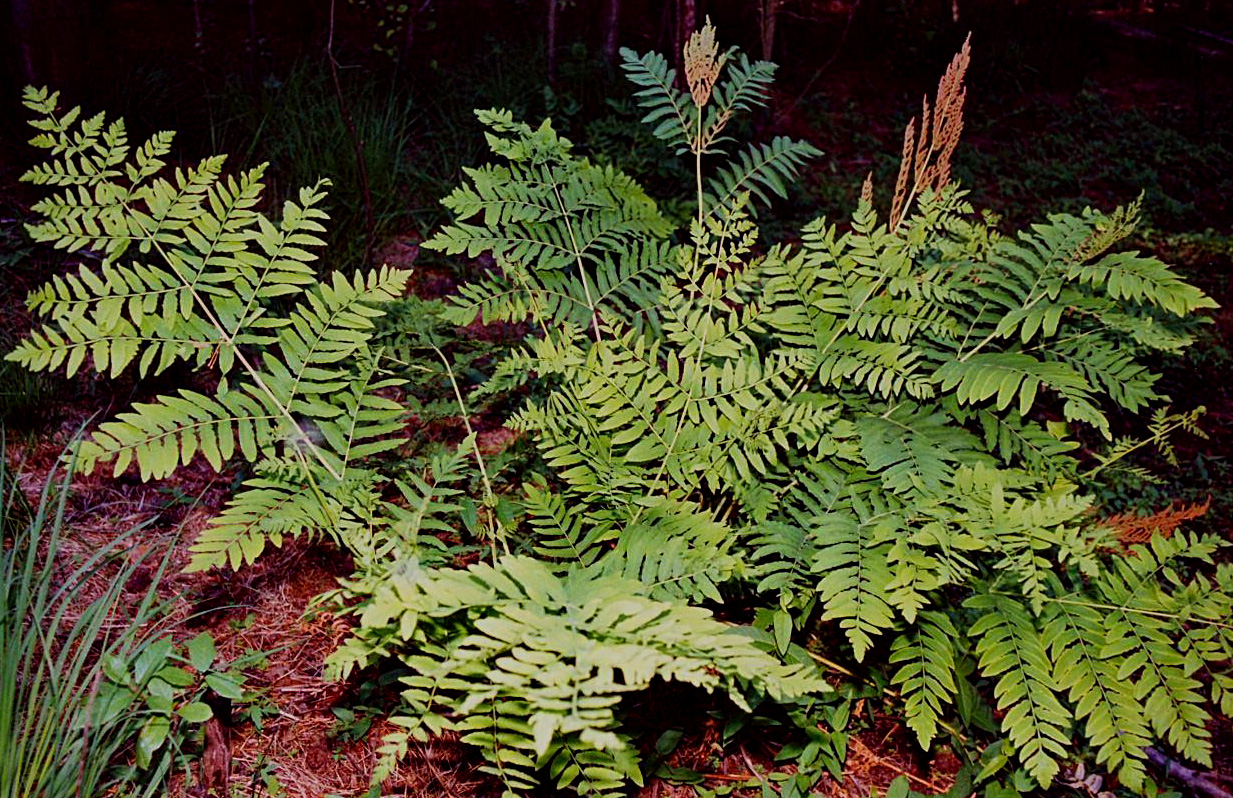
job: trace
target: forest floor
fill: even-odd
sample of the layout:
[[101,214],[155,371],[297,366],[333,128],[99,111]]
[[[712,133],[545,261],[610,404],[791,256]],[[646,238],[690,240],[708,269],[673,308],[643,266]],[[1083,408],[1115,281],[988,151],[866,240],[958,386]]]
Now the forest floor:
[[[257,696],[245,717],[237,710],[228,733],[232,795],[312,797],[364,795],[385,725],[377,712],[387,689],[365,672],[340,685],[323,679],[322,657],[348,634],[347,622],[312,606],[312,600],[352,572],[347,556],[324,542],[293,540],[238,572],[181,573],[193,538],[226,501],[238,475],[232,471],[217,473],[198,463],[168,479],[142,483],[132,474],[99,473],[75,477],[66,517],[68,555],[87,553],[120,530],[148,522],[138,546],[174,552],[161,591],[173,604],[173,635],[187,637],[204,629],[213,633],[223,660],[251,651],[270,652],[263,667],[247,671],[247,688]],[[958,161],[982,188],[974,197],[1022,219],[1059,196],[1111,205],[1128,201],[1116,173],[1110,173],[1107,153],[1137,146],[1133,121],[1193,113],[1204,102],[1226,121],[1233,112],[1233,97],[1197,97],[1194,83],[1145,69],[1136,57],[1113,58],[1077,91],[1029,91],[991,115],[972,121]],[[1150,234],[1144,242],[1221,303],[1194,354],[1166,370],[1167,389],[1179,409],[1205,404],[1209,440],[1184,443],[1182,463],[1202,462],[1209,472],[1206,482],[1192,473],[1172,480],[1179,493],[1161,500],[1214,498],[1207,524],[1226,535],[1233,512],[1233,382],[1227,378],[1233,363],[1233,192],[1225,192],[1233,166],[1227,176],[1156,174],[1168,197],[1201,186],[1169,220],[1170,230]],[[779,125],[818,144],[828,155],[811,177],[811,196],[838,211],[853,198],[865,173],[895,162],[904,109],[888,109],[901,93],[865,73],[842,71],[826,76],[825,104],[798,105]],[[29,499],[35,500],[64,446],[84,427],[166,387],[162,382],[133,383],[80,377],[46,384],[40,403],[7,420],[7,458]],[[844,779],[818,783],[822,795],[862,798],[904,774],[918,791],[944,791],[959,762],[944,752],[929,760],[921,757],[908,731],[872,700],[857,704]],[[418,746],[384,786],[385,795],[475,798],[499,793],[464,747],[446,738]],[[697,771],[710,788],[742,782],[775,768],[773,745],[723,750],[719,722],[700,710],[666,765]],[[0,298],[0,325],[12,335],[30,326],[20,299],[47,275],[41,267],[2,261],[5,276]],[[1069,141],[1042,127],[1108,112],[1102,119],[1128,138],[1123,142]],[[1215,771],[1233,777],[1233,728],[1214,729],[1219,748]],[[693,787],[656,778],[638,794],[654,798],[695,795]],[[17,146],[0,147],[0,173],[9,181],[29,154]],[[650,696],[665,714],[681,722],[679,696]],[[390,253],[412,266],[418,251],[405,237]],[[171,796],[192,794],[177,776]],[[1031,142],[1047,132],[1057,151]],[[5,215],[21,216],[21,203],[15,199]],[[1186,164],[1187,153],[1177,152],[1175,163]]]

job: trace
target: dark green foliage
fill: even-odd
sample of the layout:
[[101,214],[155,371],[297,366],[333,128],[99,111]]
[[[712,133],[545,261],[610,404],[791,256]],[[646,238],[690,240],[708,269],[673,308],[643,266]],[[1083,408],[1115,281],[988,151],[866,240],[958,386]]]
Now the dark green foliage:
[[[217,136],[238,142],[253,160],[269,162],[266,181],[274,198],[292,197],[300,186],[311,185],[326,177],[334,186],[322,205],[332,221],[324,235],[331,253],[332,266],[348,273],[362,266],[366,243],[365,204],[357,159],[329,73],[321,67],[301,63],[280,79],[271,76],[258,88],[250,91],[234,86],[224,99],[225,121],[217,123]],[[420,181],[421,166],[412,162],[411,149],[424,114],[404,89],[378,89],[367,77],[362,81],[345,80],[342,86],[346,107],[362,145],[364,166],[374,219],[376,244],[392,235],[405,234],[414,216],[408,200]]]

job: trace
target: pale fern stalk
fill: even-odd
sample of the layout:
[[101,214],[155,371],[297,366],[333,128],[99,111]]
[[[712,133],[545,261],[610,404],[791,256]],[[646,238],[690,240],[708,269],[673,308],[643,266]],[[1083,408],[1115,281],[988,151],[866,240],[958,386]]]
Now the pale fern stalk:
[[448,360],[439,347],[433,344],[432,348],[441,360],[451,384],[467,434],[471,441],[473,452],[480,470],[485,492],[485,505],[490,510],[488,519],[491,554],[494,564],[498,561],[497,545],[498,539],[505,554],[509,555],[510,551],[504,535],[499,532],[500,526],[495,517],[496,498],[490,480],[483,455],[478,446],[478,440],[471,425],[468,411],[453,370]]

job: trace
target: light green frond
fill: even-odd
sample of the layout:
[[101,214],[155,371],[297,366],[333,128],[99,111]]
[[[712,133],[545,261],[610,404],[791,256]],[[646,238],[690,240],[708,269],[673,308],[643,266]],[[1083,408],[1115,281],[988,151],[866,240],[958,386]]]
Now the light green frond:
[[615,546],[591,566],[599,573],[619,576],[642,582],[648,596],[655,599],[694,602],[709,600],[720,602],[724,599],[717,589],[743,568],[742,558],[734,551],[735,537],[727,527],[711,518],[697,506],[664,499],[647,501],[636,523],[625,524],[615,536]]
[[715,176],[707,181],[704,207],[711,209],[730,206],[741,193],[749,193],[764,205],[771,205],[771,195],[786,199],[788,185],[794,181],[807,161],[821,155],[821,151],[807,142],[793,140],[785,136],[778,136],[768,143],[754,144],[734,158],[731,164],[720,168]]
[[192,572],[227,566],[235,570],[252,563],[265,550],[267,543],[280,547],[285,536],[318,535],[335,530],[343,509],[339,502],[315,484],[302,478],[287,480],[276,473],[246,480],[242,489],[234,495],[222,512],[201,532],[191,548],[192,558],[185,571]]
[[1112,253],[1091,264],[1073,264],[1067,275],[1083,284],[1102,287],[1112,299],[1154,304],[1177,316],[1185,316],[1198,309],[1214,308],[1218,305],[1197,288],[1188,284],[1155,257],[1143,257],[1133,252]]
[[[627,739],[615,732],[621,696],[645,688],[657,678],[725,692],[739,705],[748,706],[747,693],[785,700],[829,689],[809,668],[779,663],[746,636],[714,619],[707,610],[647,599],[636,582],[599,575],[590,569],[572,571],[566,579],[554,575],[544,564],[527,558],[505,557],[493,565],[478,563],[466,569],[409,570],[393,578],[395,583],[379,588],[363,611],[367,637],[357,638],[358,649],[330,657],[336,668],[383,646],[373,631],[391,623],[417,629],[422,641],[421,654],[404,659],[412,671],[397,722],[411,731],[399,733],[390,748],[395,754],[420,724],[411,718],[432,718],[448,708],[459,716],[453,725],[486,759],[485,769],[500,778],[508,789],[532,789],[539,781],[538,769],[547,765],[549,777],[573,790],[606,789],[612,781],[634,778]],[[579,759],[569,749],[576,743],[590,753]],[[461,612],[473,619],[473,625],[458,625]]]
[[875,539],[876,523],[863,522],[848,512],[815,518],[812,534],[820,546],[811,569],[822,578],[817,586],[818,597],[824,609],[822,620],[839,620],[858,661],[862,660],[872,645],[873,638],[892,626],[893,611],[887,600],[887,586],[893,576],[888,566],[887,558],[889,546]]
[[1145,750],[1151,743],[1151,735],[1142,704],[1135,694],[1133,683],[1117,675],[1122,659],[1105,657],[1103,653],[1107,640],[1102,612],[1079,601],[1062,600],[1050,606],[1053,616],[1044,627],[1044,638],[1048,643],[1059,690],[1065,693],[1077,719],[1084,722],[1084,735],[1096,751],[1096,762],[1106,767],[1131,789],[1140,790],[1145,777]]
[[900,666],[891,677],[891,682],[898,686],[904,701],[908,727],[913,730],[921,747],[927,750],[937,731],[937,725],[946,705],[952,701],[956,693],[955,668],[955,649],[959,634],[950,619],[942,612],[927,612],[921,614],[915,627],[896,637],[892,644],[889,663]]
[[6,359],[20,364],[32,371],[54,371],[63,366],[70,377],[86,364],[101,372],[115,376],[136,360],[139,374],[159,373],[175,362],[185,360],[203,365],[221,345],[217,330],[205,320],[195,317],[168,321],[158,316],[144,316],[140,329],[123,317],[116,318],[104,328],[85,315],[67,317],[33,331],[6,355]]
[[81,472],[88,473],[99,463],[113,462],[113,474],[118,475],[135,461],[143,480],[167,477],[180,465],[188,465],[199,452],[217,471],[238,450],[246,460],[253,461],[263,454],[272,454],[277,443],[284,439],[285,419],[264,394],[249,390],[233,390],[214,398],[187,389],[149,403],[135,403],[133,411],[119,414],[115,421],[105,422],[81,447],[76,464]]
[[913,408],[905,404],[882,415],[863,418],[856,423],[861,439],[861,448],[868,470],[879,475],[884,487],[894,493],[939,496],[945,492],[951,480],[954,464],[973,464],[991,460],[979,452],[979,441],[966,430],[949,423],[949,417],[942,413],[913,412]]
[[1093,404],[1092,387],[1082,375],[1064,363],[1042,361],[1022,352],[979,353],[945,362],[935,373],[934,380],[942,391],[952,392],[960,404],[977,404],[994,398],[993,406],[1001,412],[1017,402],[1016,408],[1021,415],[1026,415],[1035,404],[1041,386],[1057,391],[1065,400],[1063,411],[1068,420],[1086,422],[1097,428],[1106,437],[1110,436],[1108,418]]
[[985,676],[996,681],[994,691],[998,708],[1005,713],[1001,720],[1001,728],[1015,748],[1016,754],[1039,785],[1047,788],[1059,773],[1060,763],[1071,754],[1070,714],[1057,698],[1058,685],[1041,634],[1024,606],[1004,595],[976,595],[965,602],[965,606],[984,612],[968,630],[969,637],[975,640],[980,671]]
[[653,125],[653,136],[677,147],[678,151],[687,150],[697,121],[698,111],[687,96],[676,88],[676,72],[662,55],[652,52],[642,55],[623,47],[620,51],[623,68],[627,77],[640,90],[634,93],[639,105],[648,111],[641,121],[647,125]]

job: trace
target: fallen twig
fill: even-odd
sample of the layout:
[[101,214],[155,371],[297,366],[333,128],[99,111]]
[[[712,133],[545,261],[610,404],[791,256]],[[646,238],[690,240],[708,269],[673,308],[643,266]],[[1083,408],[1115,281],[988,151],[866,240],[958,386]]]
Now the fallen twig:
[[1233,794],[1221,787],[1215,782],[1213,774],[1199,772],[1172,759],[1159,750],[1153,747],[1147,747],[1145,751],[1150,762],[1163,771],[1164,777],[1175,779],[1190,788],[1197,793],[1202,793],[1215,798],[1233,798]]

